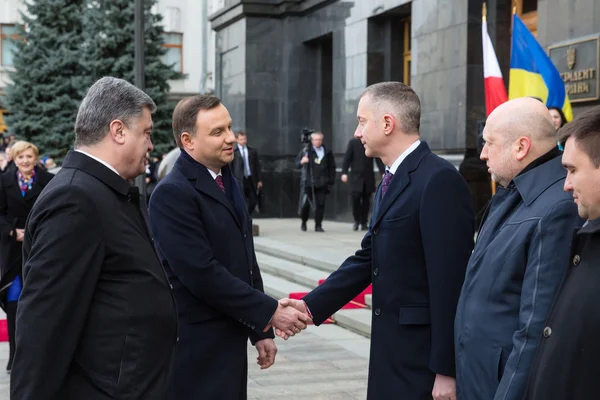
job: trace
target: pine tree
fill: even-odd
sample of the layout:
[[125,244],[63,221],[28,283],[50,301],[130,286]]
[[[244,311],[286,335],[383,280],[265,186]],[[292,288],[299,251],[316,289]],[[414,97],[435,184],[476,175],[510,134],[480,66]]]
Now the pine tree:
[[[135,59],[134,46],[134,22],[135,2],[131,0],[88,0],[84,20],[84,35],[86,44],[83,62],[92,82],[104,76],[113,76],[134,83],[134,63]],[[154,127],[152,137],[156,151],[165,153],[175,146],[171,126],[171,120],[173,108],[167,101],[167,94],[169,89],[168,80],[181,78],[181,74],[176,72],[162,60],[165,50],[162,46],[164,29],[161,24],[162,16],[152,13],[151,9],[157,0],[145,0],[145,19],[144,23],[145,39],[145,91],[156,103],[157,111],[153,116]]]
[[20,38],[17,42],[14,63],[15,71],[10,76],[13,84],[6,87],[8,109],[10,113],[6,118],[9,130],[19,138],[30,141],[39,147],[41,154],[45,154],[61,159],[72,146],[74,137],[73,128],[85,81],[84,73],[80,61],[82,39],[82,18],[83,0],[37,0],[26,4],[27,12],[22,14],[26,30],[20,32]]

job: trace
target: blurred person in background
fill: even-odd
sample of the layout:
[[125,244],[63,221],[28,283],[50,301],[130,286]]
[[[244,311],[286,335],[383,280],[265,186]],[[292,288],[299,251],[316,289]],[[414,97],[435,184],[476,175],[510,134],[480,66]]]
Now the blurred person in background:
[[7,321],[10,350],[7,371],[11,370],[15,348],[15,322],[17,303],[20,294],[22,283],[22,245],[26,220],[41,191],[52,178],[52,174],[37,166],[38,150],[36,146],[28,142],[18,141],[13,144],[11,150],[14,157],[16,168],[10,172],[0,176],[0,269],[1,273],[0,286],[0,302],[7,315]]
[[554,127],[557,131],[563,126],[567,123],[566,117],[561,109],[557,107],[548,107],[549,112],[552,119],[552,122]]

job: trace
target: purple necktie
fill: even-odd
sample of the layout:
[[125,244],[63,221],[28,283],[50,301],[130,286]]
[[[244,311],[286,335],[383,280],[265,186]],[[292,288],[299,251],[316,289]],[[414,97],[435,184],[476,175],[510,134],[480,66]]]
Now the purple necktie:
[[389,184],[393,176],[393,174],[388,171],[386,171],[384,177],[382,181],[381,188],[381,195],[382,199],[383,197],[387,191],[389,186]]
[[222,177],[223,176],[219,175],[215,178],[215,180],[220,189],[225,193],[225,189]]

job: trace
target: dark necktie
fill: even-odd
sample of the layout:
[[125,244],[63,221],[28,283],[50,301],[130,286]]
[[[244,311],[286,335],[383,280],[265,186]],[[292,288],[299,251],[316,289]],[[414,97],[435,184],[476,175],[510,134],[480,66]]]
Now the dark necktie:
[[381,197],[383,198],[387,191],[391,180],[393,176],[393,174],[388,171],[386,171],[384,177],[382,181],[381,188]]
[[225,193],[225,188],[222,177],[221,175],[217,175],[217,178],[216,176],[215,180],[220,189]]

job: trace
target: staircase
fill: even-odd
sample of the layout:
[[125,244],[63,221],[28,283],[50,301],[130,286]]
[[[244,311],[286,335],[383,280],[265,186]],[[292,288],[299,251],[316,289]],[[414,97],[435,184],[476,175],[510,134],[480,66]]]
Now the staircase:
[[[299,298],[319,285],[329,274],[337,269],[346,256],[340,257],[340,251],[335,254],[315,251],[312,255],[309,249],[268,237],[255,237],[255,247],[258,264],[261,270],[265,293],[275,298],[279,299],[284,297]],[[333,323],[367,337],[370,337],[371,325],[371,295],[369,289],[342,309],[335,313],[329,322]],[[326,241],[326,235],[322,238]]]

